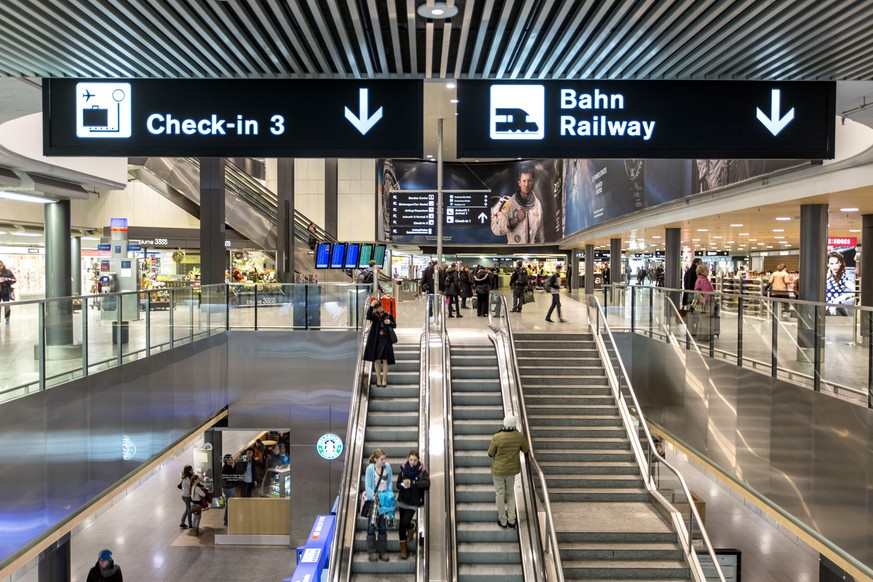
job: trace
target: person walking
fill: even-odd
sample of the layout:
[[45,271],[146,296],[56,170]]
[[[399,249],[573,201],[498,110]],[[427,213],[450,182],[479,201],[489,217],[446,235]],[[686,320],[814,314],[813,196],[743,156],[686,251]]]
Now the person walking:
[[190,493],[191,507],[191,512],[193,521],[192,528],[192,533],[195,537],[201,535],[199,527],[201,518],[201,514],[203,510],[202,504],[202,500],[207,497],[206,491],[202,486],[199,475],[194,475],[191,479]]
[[0,263],[0,301],[7,303],[4,307],[4,320],[7,325],[10,323],[11,308],[9,307],[8,303],[14,300],[14,291],[13,286],[16,282],[16,279],[13,274],[5,265],[1,260]]
[[[372,501],[370,515],[368,519],[367,536],[367,548],[369,561],[373,562],[377,560],[390,561],[387,552],[387,514],[379,514],[379,504],[378,493],[391,491],[393,480],[393,473],[384,451],[380,449],[375,449],[369,459],[365,475],[365,499]],[[376,534],[377,530],[379,536],[377,541]]]
[[477,309],[477,317],[488,317],[488,297],[491,290],[490,281],[490,273],[485,268],[480,266],[477,269],[473,277],[476,291]]
[[553,312],[557,307],[558,317],[560,322],[565,323],[566,321],[562,316],[560,296],[561,269],[561,265],[557,265],[555,273],[547,278],[544,284],[545,291],[551,294],[552,302],[546,316],[545,321],[552,323],[555,322],[550,318]]
[[460,285],[461,309],[468,309],[467,301],[473,294],[473,277],[468,266],[464,265],[459,274]]
[[493,459],[491,469],[494,486],[498,516],[498,525],[502,528],[516,529],[516,508],[514,495],[515,481],[515,476],[521,472],[519,452],[527,453],[530,449],[527,438],[517,430],[517,418],[508,414],[503,421],[503,428],[492,437],[487,455]]
[[87,576],[86,582],[123,582],[123,576],[120,566],[114,562],[111,550],[104,549],[99,552],[97,562],[90,570]]
[[194,476],[192,465],[186,465],[181,474],[181,481],[178,487],[182,490],[181,496],[185,507],[180,523],[180,528],[186,529],[193,527],[192,523],[190,490],[192,477]]
[[511,276],[510,281],[510,287],[512,288],[513,302],[513,306],[511,312],[522,313],[524,291],[529,286],[529,277],[527,269],[523,265],[522,260],[518,260],[516,267]]
[[697,278],[697,268],[702,262],[702,258],[698,257],[693,259],[692,263],[685,272],[683,278],[683,289],[684,291],[681,304],[684,309],[692,303],[694,293],[694,289]]
[[397,502],[400,514],[398,530],[400,547],[400,557],[404,560],[408,558],[408,544],[415,539],[415,530],[411,523],[418,508],[424,505],[425,492],[430,486],[429,476],[424,466],[420,461],[418,451],[413,450],[409,452],[406,463],[401,466],[396,485],[399,492]]
[[456,263],[452,263],[446,273],[445,294],[448,299],[448,317],[452,318],[457,316],[459,318],[463,317],[460,312],[458,301],[458,297],[460,293],[461,286],[460,275]]
[[779,264],[775,272],[772,273],[768,281],[770,288],[769,296],[776,301],[771,301],[771,312],[777,319],[781,317],[784,305],[789,296],[788,287],[788,283],[789,275],[784,264]]
[[394,330],[396,323],[390,314],[386,312],[380,301],[374,298],[365,317],[372,322],[368,334],[363,356],[363,360],[373,362],[377,386],[382,387],[387,386],[387,380],[388,366],[395,364],[392,336],[396,337]]
[[256,482],[256,465],[254,453],[254,449],[250,446],[239,462],[238,472],[241,476],[241,497],[246,498],[250,498]]

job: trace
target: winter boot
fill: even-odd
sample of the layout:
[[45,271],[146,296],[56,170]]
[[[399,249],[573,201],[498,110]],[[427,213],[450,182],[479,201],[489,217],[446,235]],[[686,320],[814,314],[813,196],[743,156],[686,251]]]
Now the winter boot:
[[406,541],[409,542],[413,542],[415,539],[416,535],[416,531],[414,528],[410,528],[407,532]]
[[376,538],[375,534],[367,534],[367,544],[368,558],[370,562],[374,562],[378,560],[378,555],[376,551]]
[[408,548],[407,546],[408,542],[404,540],[399,542],[400,548],[400,555],[401,559],[405,560],[408,559]]
[[379,559],[383,561],[390,561],[387,552],[387,534],[385,535],[380,535],[378,541],[378,549]]

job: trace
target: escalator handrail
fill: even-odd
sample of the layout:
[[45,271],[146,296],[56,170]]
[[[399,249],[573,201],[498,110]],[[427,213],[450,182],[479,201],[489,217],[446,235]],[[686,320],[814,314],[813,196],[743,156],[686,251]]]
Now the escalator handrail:
[[438,304],[439,322],[440,327],[442,395],[444,404],[443,425],[446,446],[444,455],[445,461],[446,479],[444,480],[446,493],[446,537],[445,542],[448,548],[446,569],[449,579],[454,582],[458,580],[457,538],[456,523],[454,476],[454,454],[452,396],[450,388],[451,369],[450,358],[450,346],[446,323],[446,302],[442,294],[436,294],[434,301]]
[[[431,392],[429,368],[430,367],[429,338],[430,333],[428,317],[427,302],[424,304],[424,327],[420,342],[420,391],[419,414],[419,451],[420,459],[426,468],[430,466],[430,444],[429,440],[430,426],[430,398]],[[425,582],[429,581],[429,566],[428,543],[421,543],[427,540],[426,534],[429,530],[429,515],[426,502],[422,507],[418,507],[419,515],[416,526],[416,539],[418,543],[416,555],[416,582]]]
[[[356,354],[357,358],[350,410],[350,417],[346,433],[347,455],[339,487],[339,504],[337,508],[335,532],[330,554],[330,582],[340,582],[341,562],[344,550],[348,549],[346,575],[343,579],[348,579],[352,563],[352,555],[354,551],[354,543],[355,523],[357,515],[357,500],[359,496],[360,476],[364,431],[369,400],[370,377],[372,373],[372,363],[365,364],[363,354],[369,327],[362,322],[359,343]],[[365,301],[360,314],[360,321],[365,322],[365,316],[368,306]]]
[[[531,472],[535,473],[542,487],[543,502],[545,513],[545,525],[555,568],[555,582],[564,582],[564,576],[562,563],[546,479],[541,467],[536,459],[527,421],[527,413],[524,398],[523,387],[521,382],[510,319],[506,317],[506,344],[505,349],[511,362],[512,379],[515,386],[514,394],[518,404],[518,419],[526,436],[530,450],[525,457],[528,462],[528,472],[531,482],[533,481]],[[502,314],[506,315],[508,311],[505,296],[493,294],[493,297],[499,298]],[[492,310],[488,309],[489,325],[496,333],[502,334],[502,329],[492,324]],[[536,495],[531,491],[529,495],[533,507],[536,508]],[[546,548],[542,548],[541,536],[537,536],[537,541],[542,551]],[[543,571],[544,580],[549,579],[547,572]],[[539,520],[536,518],[537,530],[539,530]],[[539,553],[544,556],[545,551]]]
[[[639,458],[647,486],[650,490],[658,490],[650,469],[653,457],[675,475],[689,503],[691,514],[687,528],[683,520],[679,520],[685,530],[685,536],[679,536],[692,566],[699,565],[692,541],[693,522],[696,521],[707,551],[720,582],[725,582],[725,578],[710,540],[686,482],[679,471],[657,452],[649,427],[632,385],[604,311],[596,296],[591,295],[587,297],[589,307],[594,307],[597,317],[596,324],[589,315],[588,324],[602,358],[610,358],[606,345],[596,326],[602,326],[616,356],[620,373],[623,378],[648,444],[648,460]],[[628,434],[631,438],[635,437],[639,445],[639,436],[628,428],[632,425],[629,411],[622,395],[617,377],[611,365],[605,365],[607,375],[618,403],[618,408],[628,429]],[[670,510],[680,514],[674,505],[659,495],[655,497]]]

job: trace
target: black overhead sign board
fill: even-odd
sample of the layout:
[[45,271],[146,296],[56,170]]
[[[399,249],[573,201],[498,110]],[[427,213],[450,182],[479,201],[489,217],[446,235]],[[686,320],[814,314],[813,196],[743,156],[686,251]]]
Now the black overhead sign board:
[[119,156],[187,156],[210,157],[235,156],[298,157],[423,157],[423,83],[416,80],[243,80],[45,79],[43,83],[44,155]]
[[835,111],[835,82],[704,81],[567,81],[536,82],[460,81],[458,85],[458,157],[494,157],[748,159],[830,159],[834,157]]

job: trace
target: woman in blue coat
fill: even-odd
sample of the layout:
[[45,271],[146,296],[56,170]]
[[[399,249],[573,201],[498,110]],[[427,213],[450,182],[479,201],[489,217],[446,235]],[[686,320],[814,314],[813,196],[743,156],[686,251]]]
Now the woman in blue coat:
[[387,378],[388,366],[396,363],[391,338],[396,322],[392,316],[384,310],[383,305],[375,298],[369,307],[366,318],[372,322],[368,335],[364,351],[363,360],[374,362],[374,369],[376,377],[376,385],[382,387],[387,386]]

